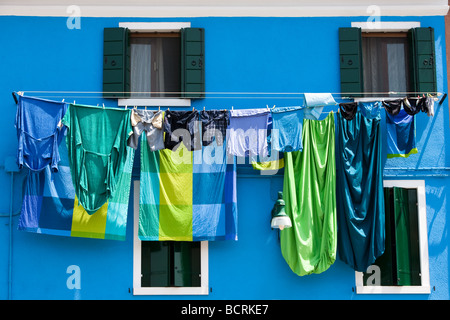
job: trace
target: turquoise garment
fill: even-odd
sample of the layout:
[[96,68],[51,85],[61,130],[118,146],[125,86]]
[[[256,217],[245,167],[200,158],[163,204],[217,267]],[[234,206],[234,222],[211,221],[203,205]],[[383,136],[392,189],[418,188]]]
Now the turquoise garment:
[[69,158],[69,162],[76,195],[79,202],[89,214],[92,214],[103,206],[114,193],[124,167],[129,151],[127,147],[127,139],[133,133],[130,119],[131,109],[106,108],[91,106],[70,104],[62,122],[68,129],[66,140]]
[[369,118],[367,119],[372,119],[376,118],[380,116],[380,112],[383,107],[381,101],[374,101],[370,102],[359,102],[359,109],[364,117]]
[[338,236],[338,257],[357,271],[365,271],[385,250],[385,219],[382,174],[380,116],[373,119],[365,118],[359,110],[351,121],[345,119],[339,114],[337,115],[336,178],[337,206]]

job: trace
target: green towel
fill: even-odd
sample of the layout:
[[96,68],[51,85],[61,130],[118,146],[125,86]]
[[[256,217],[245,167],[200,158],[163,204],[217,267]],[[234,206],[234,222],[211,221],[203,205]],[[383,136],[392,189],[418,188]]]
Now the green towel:
[[285,166],[283,194],[286,206],[286,212],[292,221],[292,227],[280,230],[280,238],[282,255],[290,267],[297,275],[301,276],[313,273],[320,273],[328,269],[336,260],[337,233],[335,188],[336,180],[335,151],[335,129],[334,114],[330,113],[326,119],[320,121],[304,119],[302,136],[303,144],[303,151],[288,152],[284,154]]
[[92,214],[103,206],[115,191],[126,161],[128,152],[127,147],[127,140],[132,131],[130,116],[130,110],[70,104],[62,122],[68,129],[66,140],[68,150],[70,167],[76,195],[80,203],[88,213]]

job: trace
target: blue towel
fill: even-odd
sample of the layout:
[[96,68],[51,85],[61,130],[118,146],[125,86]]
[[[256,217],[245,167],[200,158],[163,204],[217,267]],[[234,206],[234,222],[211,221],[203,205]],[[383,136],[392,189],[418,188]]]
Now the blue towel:
[[387,147],[388,148],[387,155],[388,158],[401,157],[409,157],[409,155],[418,153],[418,149],[416,148],[415,137],[415,127],[414,116],[407,114],[405,110],[402,109],[397,115],[392,115],[387,112],[386,113]]

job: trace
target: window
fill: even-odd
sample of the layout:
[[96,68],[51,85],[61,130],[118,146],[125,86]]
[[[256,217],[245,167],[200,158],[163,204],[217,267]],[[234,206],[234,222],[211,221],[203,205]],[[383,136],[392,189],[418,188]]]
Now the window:
[[175,23],[162,22],[158,23],[120,23],[118,28],[104,28],[103,77],[103,97],[108,98],[117,98],[119,106],[190,106],[192,99],[204,98],[205,88],[205,65],[204,28],[191,28],[189,23]]
[[130,80],[131,98],[166,97],[180,97],[181,86],[180,79],[180,33],[130,33],[130,58],[131,62],[130,69]]
[[209,290],[208,279],[208,241],[196,242],[158,241],[140,241],[138,237],[139,213],[139,181],[134,181],[134,218],[133,279],[133,294],[138,295],[207,295]]
[[354,22],[350,28],[339,28],[339,39],[341,91],[349,97],[363,97],[360,93],[364,92],[366,97],[383,96],[389,96],[387,92],[396,92],[415,96],[419,93],[425,93],[435,94],[437,90],[436,79],[434,32],[433,28],[425,28],[414,22],[378,22],[379,26],[375,29],[367,24]]
[[141,287],[201,287],[200,252],[200,242],[160,241],[143,241],[141,244]]
[[384,181],[386,223],[385,221],[386,234],[385,251],[366,272],[356,272],[357,293],[430,293],[429,276],[425,192],[424,181],[404,180],[406,181]]
[[364,88],[364,92],[410,92],[409,70],[408,67],[409,63],[408,58],[409,52],[408,48],[407,33],[378,33],[364,32],[362,36],[363,79]]

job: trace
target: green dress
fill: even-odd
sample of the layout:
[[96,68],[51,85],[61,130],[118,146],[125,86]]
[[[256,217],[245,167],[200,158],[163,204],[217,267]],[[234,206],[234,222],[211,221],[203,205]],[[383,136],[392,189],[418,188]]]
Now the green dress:
[[66,140],[68,150],[71,173],[76,195],[79,202],[90,215],[104,205],[114,192],[127,158],[127,140],[132,131],[130,116],[130,110],[70,104],[62,122],[68,129]]
[[292,271],[301,276],[313,273],[320,273],[328,269],[336,261],[337,233],[335,186],[336,182],[335,147],[335,133],[334,114],[330,113],[326,119],[320,121],[304,119],[302,136],[303,151],[288,152],[284,154],[285,164],[283,195],[286,205],[285,209],[292,222],[292,227],[280,230],[280,242],[282,254]]

